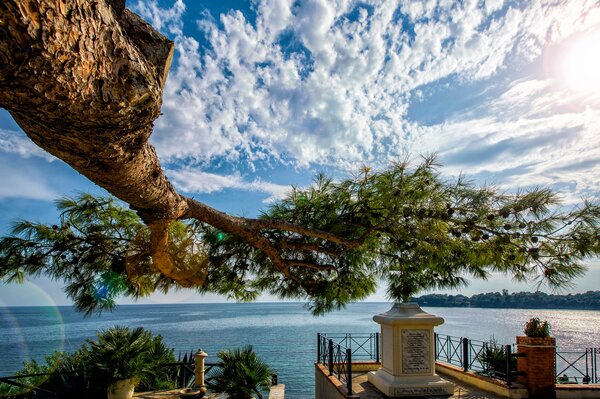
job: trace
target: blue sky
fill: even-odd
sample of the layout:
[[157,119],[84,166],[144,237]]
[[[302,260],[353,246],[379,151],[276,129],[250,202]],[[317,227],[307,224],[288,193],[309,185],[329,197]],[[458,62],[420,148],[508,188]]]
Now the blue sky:
[[[129,1],[127,5],[176,43],[175,56],[164,92],[163,115],[157,120],[151,142],[155,145],[165,171],[178,190],[233,214],[252,216],[295,185],[306,186],[316,172],[323,171],[340,178],[365,165],[378,169],[408,155],[416,159],[421,154],[439,153],[443,174],[451,178],[462,173],[478,183],[494,185],[508,192],[537,185],[548,186],[559,192],[569,207],[586,198],[598,198],[600,167],[600,77],[600,57],[595,46],[600,42],[600,5],[594,1],[575,0],[551,1],[404,1],[296,0],[232,1],[167,0],[161,1]],[[80,191],[103,192],[63,163],[44,153],[28,140],[6,111],[0,111],[0,233],[6,233],[15,217],[51,221],[55,216],[52,199]],[[36,279],[34,287],[0,286],[0,306],[51,301],[68,304],[57,283]],[[532,288],[499,276],[485,283],[473,282],[464,294],[507,288],[512,291]],[[591,261],[589,274],[576,282],[575,292],[596,288],[600,278],[600,266]],[[154,297],[155,301],[198,301],[223,300],[182,292],[168,298]],[[43,299],[31,299],[35,290]],[[383,293],[371,299],[384,300]]]

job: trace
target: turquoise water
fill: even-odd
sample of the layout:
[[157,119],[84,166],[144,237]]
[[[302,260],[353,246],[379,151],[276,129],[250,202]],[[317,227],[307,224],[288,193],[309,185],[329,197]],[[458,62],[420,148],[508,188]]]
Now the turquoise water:
[[[286,397],[292,399],[312,398],[314,390],[314,363],[316,359],[316,333],[376,332],[379,326],[372,321],[372,316],[390,309],[389,303],[359,303],[350,305],[346,310],[328,314],[322,317],[313,317],[300,303],[255,303],[251,304],[206,304],[138,305],[121,306],[115,312],[86,318],[69,307],[0,307],[0,376],[12,375],[20,368],[23,361],[31,359],[43,359],[45,355],[56,350],[73,350],[88,338],[94,338],[97,330],[117,325],[142,326],[156,334],[162,334],[166,342],[178,351],[188,352],[202,347],[210,356],[208,361],[215,361],[215,355],[219,350],[250,344],[277,372],[280,382],[286,384]],[[486,341],[493,335],[499,343],[513,343],[516,335],[521,335],[525,321],[532,317],[539,317],[550,321],[557,344],[562,350],[577,350],[600,345],[600,311],[530,310],[510,309],[442,308],[424,307],[426,311],[444,317],[446,322],[436,330],[440,333]]]

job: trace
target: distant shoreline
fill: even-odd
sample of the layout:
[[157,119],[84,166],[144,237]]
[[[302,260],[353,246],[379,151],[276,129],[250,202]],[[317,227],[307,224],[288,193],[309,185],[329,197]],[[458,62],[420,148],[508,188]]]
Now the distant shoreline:
[[545,310],[549,309],[560,310],[600,310],[600,291],[590,291],[583,293],[562,295],[548,294],[541,292],[521,292],[509,294],[507,290],[503,290],[503,292],[494,292],[482,294],[477,294],[470,297],[462,295],[432,294],[422,296],[411,299],[422,306],[435,307],[487,308],[512,309],[538,309]]
[[[430,307],[500,309],[520,309],[529,310],[533,309],[546,310],[593,310],[600,311],[600,291],[589,291],[585,293],[562,295],[553,295],[540,292],[522,292],[509,294],[507,293],[495,292],[476,294],[470,297],[462,295],[432,294],[411,298],[411,302],[416,302],[421,306]],[[152,307],[157,306],[178,307],[224,305],[238,306],[287,305],[303,305],[308,302],[292,301],[271,301],[267,302],[253,302],[247,303],[225,302],[168,303],[145,303],[119,304],[117,308],[140,307]],[[73,308],[74,305],[63,304],[59,305],[0,305],[0,309],[7,308],[33,309],[38,308]],[[365,301],[349,304],[387,304],[392,305],[391,301]]]

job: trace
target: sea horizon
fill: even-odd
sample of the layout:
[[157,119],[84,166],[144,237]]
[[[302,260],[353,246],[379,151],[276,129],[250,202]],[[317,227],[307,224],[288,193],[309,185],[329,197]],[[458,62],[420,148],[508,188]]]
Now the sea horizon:
[[[146,328],[154,334],[162,335],[166,344],[175,349],[176,355],[202,349],[209,354],[207,362],[216,362],[218,351],[252,344],[257,353],[276,370],[279,381],[286,385],[286,397],[292,399],[314,398],[314,363],[316,359],[316,333],[373,333],[379,331],[379,325],[372,320],[374,315],[389,310],[392,302],[361,302],[349,304],[346,309],[315,317],[305,308],[305,302],[279,302],[235,303],[131,304],[119,305],[115,311],[85,317],[70,305],[54,306],[17,306],[0,308],[0,353],[4,353],[0,361],[0,376],[14,375],[25,361],[33,359],[40,361],[55,350],[72,351],[88,340],[95,338],[98,331],[117,325]],[[501,344],[514,344],[517,335],[523,335],[524,323],[532,317],[539,317],[549,321],[559,349],[571,351],[600,346],[600,311],[590,310],[575,311],[565,310],[434,307],[422,306],[425,311],[443,317],[446,322],[436,329],[436,333],[484,341],[494,339]]]
[[[241,302],[228,301],[220,302],[184,302],[162,303],[135,303],[117,304],[115,310],[122,307],[137,306],[166,306],[207,305],[233,305],[272,304],[293,304],[308,305],[309,301],[263,301]],[[521,307],[487,306],[465,306],[443,305],[434,305],[420,304],[421,307],[450,308],[492,309],[550,310],[565,311],[571,310],[594,311],[600,311],[599,309],[576,308],[563,308],[541,307],[537,308]],[[0,304],[0,308],[51,308],[55,307],[62,308],[71,308],[75,310],[75,304],[49,305],[6,305]],[[356,304],[393,304],[398,301],[359,301],[350,303],[345,306],[350,306]],[[320,315],[315,315],[312,317],[324,317],[331,312]],[[109,310],[105,310],[100,313],[103,314],[110,313],[114,311]],[[85,317],[92,317],[99,315],[95,312]]]

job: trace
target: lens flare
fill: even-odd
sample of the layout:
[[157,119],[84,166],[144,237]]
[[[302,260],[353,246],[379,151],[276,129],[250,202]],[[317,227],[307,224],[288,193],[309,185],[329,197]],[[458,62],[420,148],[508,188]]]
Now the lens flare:
[[7,376],[14,375],[17,370],[21,368],[23,362],[31,359],[28,343],[25,334],[14,313],[20,314],[18,309],[7,307],[5,303],[0,300],[0,351],[4,360],[0,366],[0,376]]
[[62,314],[56,303],[43,288],[33,282],[27,282],[25,287],[28,291],[31,302],[39,306],[29,308],[32,313],[30,316],[33,320],[30,327],[26,327],[26,333],[33,357],[37,359],[42,359],[46,355],[58,351],[65,351],[65,329]]
[[[4,368],[0,371],[0,375],[14,375],[23,368],[23,363],[35,360],[40,364],[46,364],[46,356],[65,350],[65,328],[61,312],[53,299],[48,295],[44,289],[32,282],[25,282],[22,287],[23,291],[27,293],[27,303],[35,304],[35,306],[5,307],[0,301],[0,351],[2,355]],[[40,378],[26,382],[30,385],[43,382]]]
[[226,233],[222,232],[218,232],[216,235],[216,238],[218,242],[222,241],[227,238],[227,237]]
[[95,300],[99,302],[112,301],[126,291],[126,284],[123,278],[119,273],[108,271],[109,272],[102,273],[94,283],[92,293]]

